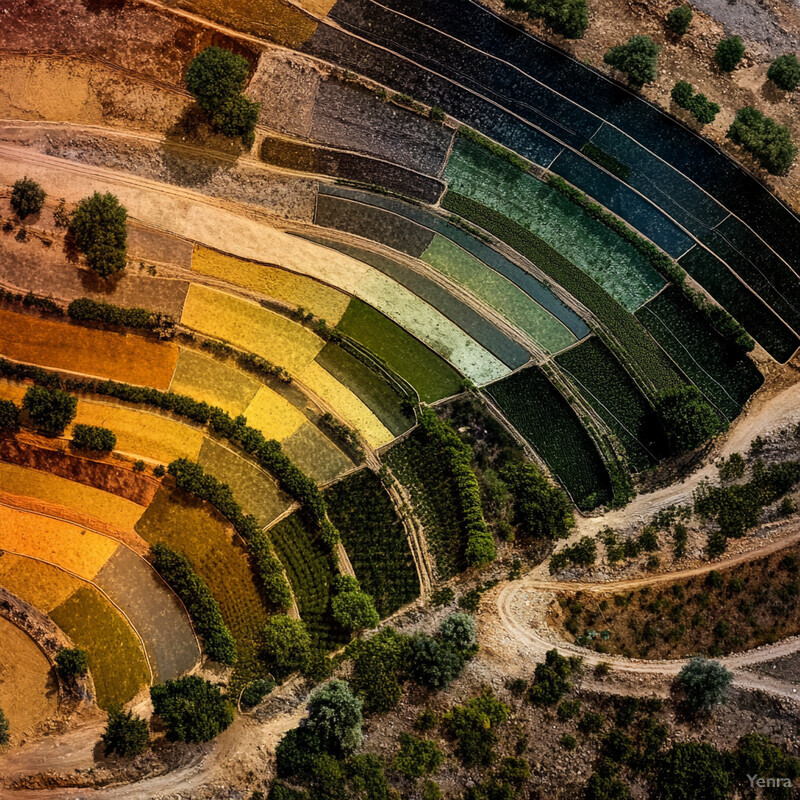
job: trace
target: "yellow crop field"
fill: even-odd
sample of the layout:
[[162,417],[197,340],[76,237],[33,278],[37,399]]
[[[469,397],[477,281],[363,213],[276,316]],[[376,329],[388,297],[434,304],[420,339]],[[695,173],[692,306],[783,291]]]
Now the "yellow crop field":
[[83,529],[71,523],[46,517],[22,510],[0,506],[0,549],[43,560],[58,566],[86,580],[92,580],[120,545],[112,539]]
[[197,459],[203,440],[203,432],[165,416],[111,404],[79,401],[74,424],[83,424],[103,426],[113,431],[117,438],[117,450],[124,453],[149,458],[166,463],[181,457]]
[[256,354],[274,364],[282,366],[294,374],[301,372],[316,356],[325,343],[307,328],[260,306],[225,293],[192,284],[189,289],[181,321],[186,326]]
[[290,436],[306,421],[306,417],[294,406],[279,394],[266,386],[262,386],[244,413],[249,425],[259,430],[269,439],[273,438],[281,441]]
[[195,351],[181,348],[177,364],[170,387],[170,391],[187,395],[198,401],[203,401],[221,408],[234,416],[242,414],[259,389],[259,382],[243,372]]
[[192,268],[195,272],[215,277],[298,307],[302,307],[324,319],[332,326],[336,325],[343,315],[349,303],[349,296],[315,280],[280,268],[264,265],[220,253],[197,245],[193,252]]
[[8,553],[3,553],[0,557],[0,586],[18,596],[43,612],[48,613],[54,608],[60,605],[79,588],[83,585],[80,580],[44,563]]
[[131,530],[144,511],[143,507],[126,499],[110,493],[48,473],[11,464],[0,463],[0,487],[9,493],[35,498],[79,511],[101,520],[112,523],[117,527]]
[[44,319],[0,308],[0,353],[12,359],[51,368],[60,369],[161,389],[168,388],[177,359],[177,347],[152,341],[136,335],[127,335]]
[[2,379],[0,382],[0,399],[7,400],[20,404],[28,388],[28,384],[17,383]]
[[379,447],[392,441],[395,437],[359,398],[317,363],[313,361],[299,378],[304,384],[332,407],[353,427],[359,430],[372,447]]

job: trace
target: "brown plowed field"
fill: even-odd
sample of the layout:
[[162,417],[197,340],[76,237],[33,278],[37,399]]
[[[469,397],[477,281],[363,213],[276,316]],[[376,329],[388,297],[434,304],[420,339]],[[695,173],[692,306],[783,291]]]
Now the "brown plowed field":
[[70,371],[166,390],[169,386],[179,352],[176,347],[159,343],[136,336],[72,325],[0,308],[0,353],[8,358],[45,367]]
[[56,0],[30,0],[26,2],[3,3],[9,13],[3,15],[2,49],[13,52],[75,54],[87,55],[170,85],[181,85],[184,73],[194,55],[211,44],[241,53],[254,67],[258,54],[238,39],[233,38],[198,22],[174,15],[148,4],[118,0],[90,0],[65,4]]

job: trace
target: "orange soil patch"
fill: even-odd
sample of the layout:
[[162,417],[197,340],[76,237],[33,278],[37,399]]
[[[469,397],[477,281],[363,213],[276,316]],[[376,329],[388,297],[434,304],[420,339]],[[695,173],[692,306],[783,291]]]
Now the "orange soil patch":
[[17,509],[0,506],[0,549],[35,558],[58,566],[86,580],[92,580],[113,554],[119,546],[118,542],[61,520],[56,520]]
[[33,640],[24,632],[4,618],[0,617],[0,706],[8,718],[11,743],[15,745],[23,736],[32,734],[40,724],[58,712],[58,685],[48,660]]
[[[14,437],[0,437],[0,461],[47,473],[115,495],[143,507],[148,506],[160,486],[160,482],[141,473],[137,473],[124,464],[112,463],[109,456],[104,460],[97,460],[80,457],[68,451],[68,443],[58,440],[50,440],[24,432]],[[0,396],[5,394],[0,386]]]
[[179,350],[174,346],[157,343],[139,336],[127,335],[58,322],[0,308],[0,352],[11,359],[43,366],[166,390],[169,386]]

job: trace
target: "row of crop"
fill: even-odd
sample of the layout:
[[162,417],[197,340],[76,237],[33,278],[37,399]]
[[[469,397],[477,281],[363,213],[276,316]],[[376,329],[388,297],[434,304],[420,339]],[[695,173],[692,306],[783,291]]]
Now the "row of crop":
[[[128,402],[147,405],[170,412],[202,425],[209,425],[211,430],[255,458],[258,464],[276,479],[280,488],[304,506],[320,529],[324,541],[333,550],[338,540],[338,532],[328,518],[324,499],[315,482],[294,464],[283,451],[279,442],[266,439],[261,432],[247,425],[243,417],[233,418],[221,409],[180,394],[110,381],[70,380],[63,381],[66,390],[112,397]],[[62,382],[57,374],[40,368],[17,364],[0,358],[0,376],[32,380],[47,386],[61,386]]]
[[607,211],[600,205],[591,201],[584,193],[573,187],[557,175],[548,175],[547,183],[587,212],[590,216],[600,221],[632,245],[647,258],[656,270],[677,286],[688,300],[704,315],[719,334],[738,348],[746,352],[752,351],[755,345],[754,341],[741,325],[723,308],[707,300],[704,296],[690,288],[686,282],[687,272],[672,258],[631,228],[619,218]]
[[284,577],[282,565],[273,552],[254,515],[244,513],[241,507],[236,501],[229,486],[206,473],[200,465],[183,458],[171,463],[168,468],[169,474],[175,477],[176,485],[182,490],[190,493],[212,504],[229,521],[246,542],[254,560],[266,597],[271,603],[284,610],[291,606],[291,593]]
[[202,637],[205,648],[210,658],[225,664],[233,664],[236,659],[236,642],[223,620],[219,605],[205,582],[194,570],[189,560],[182,554],[161,543],[156,543],[151,546],[150,552],[154,568],[174,591],[185,605],[196,628]]
[[333,585],[337,572],[334,555],[319,546],[319,537],[313,533],[313,523],[304,512],[295,512],[269,530],[269,537],[287,571],[298,605],[300,615],[317,646],[328,651],[348,638],[331,617],[330,603],[333,592]]
[[384,460],[410,496],[415,516],[422,525],[428,545],[435,558],[439,577],[447,580],[462,570],[464,566],[463,552],[464,548],[463,531],[459,516],[458,497],[446,464],[441,461],[441,452],[429,442],[422,429],[417,429],[410,436],[387,451],[384,456]]
[[439,452],[442,463],[449,469],[455,490],[460,518],[466,533],[465,561],[468,566],[475,567],[488,563],[496,558],[496,546],[484,519],[479,486],[471,465],[472,457],[471,448],[462,441],[456,432],[431,409],[421,409],[420,414],[420,425],[428,440]]
[[389,496],[378,477],[371,470],[365,469],[333,485],[325,493],[329,513],[340,534],[356,574],[365,591],[373,597],[376,608],[381,617],[385,617],[419,596],[420,589],[411,552],[404,527]]
[[496,211],[463,195],[448,190],[442,202],[443,207],[482,227],[530,260],[589,309],[605,327],[611,338],[610,345],[622,355],[625,366],[636,375],[651,396],[680,382],[680,378],[666,356],[635,317],[625,309],[593,280],[535,234]]

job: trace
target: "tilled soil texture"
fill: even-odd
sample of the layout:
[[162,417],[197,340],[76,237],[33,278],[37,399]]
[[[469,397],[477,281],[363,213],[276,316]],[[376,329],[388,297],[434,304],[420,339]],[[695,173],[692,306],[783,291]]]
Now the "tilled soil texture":
[[40,438],[24,433],[16,436],[0,436],[0,460],[55,475],[120,496],[142,506],[148,506],[160,486],[159,481],[125,467],[113,463],[109,460],[97,460],[79,457],[67,451],[67,441],[47,441],[46,447]]
[[124,71],[71,56],[43,55],[29,56],[6,55],[0,65],[0,117],[7,119],[41,120],[101,125],[164,132],[174,127],[194,103],[188,95],[133,76]]
[[429,175],[438,175],[444,165],[453,135],[453,131],[416,113],[379,98],[369,90],[359,85],[328,78],[320,83],[314,105],[310,137],[323,144],[357,151],[388,160]]
[[185,609],[175,595],[144,560],[125,547],[120,547],[95,576],[95,582],[112,600],[123,608],[131,623],[144,641],[156,682],[176,679],[193,668],[200,656],[199,646]]
[[15,744],[32,732],[42,723],[56,714],[58,709],[58,683],[49,661],[37,645],[28,635],[4,618],[0,618],[0,705],[9,721],[11,742]]
[[549,622],[569,641],[588,635],[590,643],[599,651],[646,659],[677,658],[697,653],[706,653],[712,656],[745,651],[800,633],[800,584],[798,580],[800,547],[795,545],[764,558],[687,580],[660,584],[629,591],[608,592],[606,596],[593,592],[562,593],[550,607]]
[[284,168],[349,180],[364,184],[376,185],[400,194],[430,203],[436,203],[444,190],[444,184],[440,181],[388,162],[351,153],[266,136],[262,143],[260,157],[267,163]]
[[[163,313],[179,320],[188,288],[188,281],[154,278],[139,266],[134,265],[112,277],[103,280],[94,272],[76,264],[71,252],[66,249],[63,237],[59,234],[52,235],[51,229],[46,228],[40,232],[32,227],[28,217],[23,226],[12,225],[11,230],[0,232],[0,283],[6,288],[23,294],[28,292],[69,302],[77,298],[86,297],[126,307],[144,307],[151,311]],[[137,241],[129,241],[130,255],[142,250]]]
[[136,259],[142,259],[148,262],[166,264],[187,269],[191,269],[194,246],[192,242],[140,224],[128,219],[128,237],[127,241],[129,257]]
[[193,56],[211,44],[242,54],[254,68],[258,54],[253,48],[207,25],[178,16],[150,5],[128,0],[90,0],[65,5],[57,0],[31,0],[25,3],[7,3],[3,21],[2,49],[10,52],[82,54],[142,75],[168,85],[182,85],[182,78]]
[[84,133],[71,130],[20,128],[16,135],[6,132],[6,140],[26,145],[46,154],[89,165],[110,168],[145,178],[195,190],[212,197],[254,205],[279,217],[310,221],[313,214],[316,181],[276,174],[254,161],[241,161],[226,152],[196,147],[183,142],[184,136],[180,134],[160,140],[141,137],[126,137],[94,131]]

